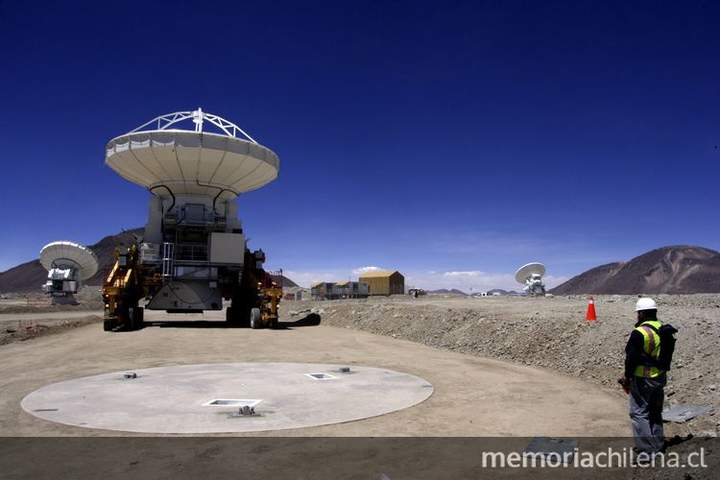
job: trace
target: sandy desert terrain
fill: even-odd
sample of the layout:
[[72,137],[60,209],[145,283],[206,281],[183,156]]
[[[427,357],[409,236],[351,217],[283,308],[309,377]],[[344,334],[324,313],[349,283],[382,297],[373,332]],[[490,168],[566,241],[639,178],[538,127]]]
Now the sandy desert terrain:
[[[282,330],[226,329],[222,312],[177,316],[147,311],[145,330],[123,333],[102,332],[99,311],[48,311],[0,314],[4,345],[0,345],[0,372],[3,394],[0,400],[0,431],[9,436],[137,437],[142,435],[69,426],[40,419],[22,410],[20,400],[36,389],[55,382],[90,375],[159,366],[227,362],[310,362],[378,366],[418,375],[434,385],[434,394],[419,405],[378,417],[353,422],[289,430],[242,434],[242,438],[269,442],[264,446],[252,445],[262,455],[279,451],[288,458],[320,459],[297,451],[309,445],[291,442],[290,438],[319,438],[313,447],[328,453],[341,446],[322,439],[332,437],[498,437],[524,439],[537,435],[574,437],[587,444],[609,436],[623,444],[631,441],[625,396],[614,383],[622,368],[622,351],[633,322],[633,297],[608,296],[597,298],[598,322],[585,322],[585,297],[526,298],[514,297],[470,298],[431,296],[418,298],[400,297],[283,303]],[[667,403],[708,404],[718,408],[716,357],[711,355],[718,338],[717,315],[720,295],[659,296],[661,317],[680,329],[676,361],[667,390]],[[123,445],[129,463],[117,472],[125,474],[141,461],[162,472],[193,468],[209,454],[224,465],[235,465],[232,446],[207,438],[201,444],[162,447],[149,445],[158,456],[145,459],[142,444]],[[715,412],[683,424],[667,424],[667,436],[695,437],[676,448],[688,449],[717,434],[717,416]],[[397,462],[398,450],[390,450],[371,459],[361,455],[368,446],[357,444],[358,467],[371,469],[383,462],[398,472],[419,468],[419,464]],[[434,449],[448,447],[445,443],[412,446],[430,457]],[[300,326],[310,312],[321,316],[321,326]],[[91,471],[93,463],[78,463],[73,471]],[[286,474],[293,465],[288,462],[272,463]],[[66,448],[81,452],[88,445],[68,443]],[[62,454],[55,442],[47,459]],[[333,470],[328,467],[317,478],[332,478]],[[426,466],[424,472],[437,475],[439,466]],[[706,471],[698,471],[690,478],[705,478]],[[273,443],[278,435],[286,439],[282,446]],[[459,452],[469,444],[463,441],[454,447]],[[27,331],[10,332],[20,323]],[[20,468],[17,476],[28,475],[28,469]],[[406,449],[398,444],[386,448]],[[15,442],[7,448],[21,448]]]

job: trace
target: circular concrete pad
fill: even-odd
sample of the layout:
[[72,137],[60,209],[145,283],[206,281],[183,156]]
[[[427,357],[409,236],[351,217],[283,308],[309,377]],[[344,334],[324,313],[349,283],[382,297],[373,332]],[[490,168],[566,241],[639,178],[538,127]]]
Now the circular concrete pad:
[[[230,364],[204,364],[153,368],[133,371],[138,378],[126,378],[127,371],[80,378],[48,385],[29,394],[21,401],[24,410],[42,419],[80,427],[147,433],[222,433],[278,430],[340,423],[372,417],[406,408],[422,402],[432,394],[434,388],[427,381],[415,376],[385,369],[351,365],[349,372],[342,372],[344,365],[287,363],[234,363]],[[241,405],[255,403],[255,415],[238,415]],[[208,405],[214,401],[221,405]]]

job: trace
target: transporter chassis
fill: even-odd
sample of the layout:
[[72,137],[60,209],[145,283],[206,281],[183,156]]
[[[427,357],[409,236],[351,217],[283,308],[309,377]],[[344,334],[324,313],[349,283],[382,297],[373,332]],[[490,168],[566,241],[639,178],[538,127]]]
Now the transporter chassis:
[[250,251],[236,214],[236,207],[232,200],[217,202],[218,198],[196,197],[177,198],[167,187],[170,197],[153,196],[150,203],[150,216],[142,241],[138,238],[130,246],[116,249],[114,265],[104,281],[102,292],[105,306],[104,327],[105,331],[136,330],[144,326],[144,310],[163,310],[169,313],[201,313],[207,310],[222,310],[224,301],[231,302],[226,311],[226,321],[233,325],[253,328],[278,327],[278,308],[283,288],[275,283],[274,278],[282,278],[282,272],[270,273],[262,268],[266,256],[262,250]]
[[[117,248],[115,254],[116,260],[104,283],[102,292],[105,306],[104,331],[129,331],[144,328],[144,309],[140,304],[143,299],[151,298],[161,293],[167,286],[177,282],[164,281],[162,273],[157,268],[145,266],[141,263],[138,244],[134,244],[127,248]],[[231,301],[231,305],[226,308],[226,321],[231,325],[240,327],[261,328],[265,327],[278,328],[278,309],[283,290],[274,280],[273,275],[260,268],[251,268],[241,272],[231,269],[218,268],[217,287],[223,299]],[[245,250],[245,266],[252,265],[257,258],[262,255],[262,251],[252,252]],[[167,313],[200,313],[205,310],[189,308],[166,309]],[[212,310],[222,310],[222,302],[213,306]],[[281,279],[282,272],[277,273]]]

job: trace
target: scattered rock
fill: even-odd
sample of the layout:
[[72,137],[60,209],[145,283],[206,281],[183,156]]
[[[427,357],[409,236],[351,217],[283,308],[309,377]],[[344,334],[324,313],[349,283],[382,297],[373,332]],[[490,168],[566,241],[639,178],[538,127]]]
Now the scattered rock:
[[[478,356],[496,358],[521,364],[547,368],[616,390],[616,380],[623,367],[625,344],[634,324],[633,320],[635,296],[612,296],[613,302],[607,302],[607,296],[595,296],[597,303],[604,304],[601,321],[594,324],[585,321],[584,316],[587,300],[584,295],[574,298],[558,296],[551,302],[540,299],[508,297],[492,302],[478,302],[473,299],[443,299],[439,297],[418,299],[396,297],[361,300],[344,300],[332,302],[333,315],[325,323],[329,325],[354,328],[392,337],[407,339],[434,347],[460,351]],[[674,295],[658,298],[663,317],[680,329],[673,368],[670,373],[666,396],[679,403],[720,405],[717,387],[720,383],[720,359],[716,354],[716,343],[720,335],[720,322],[711,321],[715,316],[719,295]],[[716,418],[703,417],[693,420],[693,429],[716,429]],[[322,311],[327,302],[310,302],[313,311]]]

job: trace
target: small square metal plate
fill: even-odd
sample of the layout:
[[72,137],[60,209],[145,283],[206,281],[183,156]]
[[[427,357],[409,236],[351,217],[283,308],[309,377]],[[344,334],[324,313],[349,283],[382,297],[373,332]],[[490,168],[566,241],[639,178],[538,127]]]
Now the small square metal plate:
[[712,411],[712,407],[707,405],[692,405],[678,404],[680,405],[675,405],[667,409],[662,412],[663,420],[667,422],[668,421],[679,423],[684,423],[696,417],[710,413]]
[[263,401],[260,399],[213,399],[208,402],[203,404],[203,406],[224,407],[229,407],[238,408],[246,406],[253,408]]
[[330,374],[326,373],[306,373],[305,375],[315,380],[328,380],[335,379],[336,377]]
[[568,438],[538,437],[534,437],[522,453],[526,454],[541,455],[545,457],[553,457],[559,460],[571,460],[574,454],[574,450],[577,446],[577,440]]

